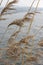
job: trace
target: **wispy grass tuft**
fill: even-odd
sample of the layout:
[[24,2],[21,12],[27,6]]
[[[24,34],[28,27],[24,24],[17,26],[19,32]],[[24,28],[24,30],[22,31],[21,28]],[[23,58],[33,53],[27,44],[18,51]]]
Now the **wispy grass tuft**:
[[[34,35],[29,35],[32,25],[33,21],[34,21],[34,17],[36,13],[40,13],[41,12],[36,12],[38,7],[38,5],[40,1],[41,0],[38,0],[37,4],[35,8],[35,11],[31,12],[30,12],[33,5],[35,1],[36,0],[33,0],[33,1],[28,11],[24,16],[22,19],[17,19],[13,21],[9,24],[8,23],[7,29],[4,34],[2,38],[2,41],[7,31],[10,26],[17,25],[19,28],[19,30],[13,33],[8,40],[8,44],[7,42],[8,46],[5,48],[0,48],[0,50],[3,50],[7,52],[5,53],[7,58],[7,60],[5,59],[4,61],[1,57],[0,62],[2,62],[6,65],[16,65],[16,64],[18,61],[19,60],[21,60],[22,64],[23,65],[28,62],[30,63],[33,62],[37,62],[40,55],[40,54],[37,53],[36,56],[33,51],[34,47],[34,42],[36,41],[34,41],[36,36],[39,32],[39,31],[43,29],[43,27],[42,25],[38,31],[36,31],[35,35],[33,34]],[[17,36],[20,32],[22,27],[23,27],[25,22],[29,22],[30,24],[28,28],[27,36],[23,38],[19,41],[17,41],[15,40]],[[5,14],[8,15],[5,13],[9,10],[15,10],[15,9],[11,7],[13,5],[14,7],[13,3],[14,4],[18,1],[16,0],[11,1],[13,2],[9,2],[9,0],[8,1],[5,8],[3,9],[0,15],[0,21],[3,20],[3,21],[7,19],[1,17]],[[39,41],[38,45],[42,47],[43,47],[43,39],[40,41]],[[17,62],[13,64],[10,64],[9,61],[10,61],[13,62],[11,61]],[[0,57],[4,54],[1,55],[0,53]]]
[[8,3],[7,1],[7,4],[3,10],[2,9],[1,16],[2,16],[4,12],[7,12],[9,10],[14,10],[14,8],[10,8],[13,3],[14,5],[17,1],[18,0],[14,0]]

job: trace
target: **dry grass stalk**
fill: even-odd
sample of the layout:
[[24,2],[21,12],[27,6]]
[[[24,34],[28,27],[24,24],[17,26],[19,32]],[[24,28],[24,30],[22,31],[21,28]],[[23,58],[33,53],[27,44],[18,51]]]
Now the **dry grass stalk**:
[[2,53],[0,53],[0,59],[2,57]]
[[[23,24],[23,22],[27,21],[31,21],[29,28],[29,29],[28,33],[30,31],[33,19],[34,19],[34,15],[35,13],[29,13],[29,15],[30,17],[30,14],[34,14],[33,15],[32,19],[26,17],[26,16],[22,19],[15,21],[9,24],[8,27],[15,24],[21,27]],[[36,7],[35,12],[36,12],[37,7],[39,3],[39,1]],[[15,35],[14,33],[12,36]],[[18,31],[17,33],[19,33]],[[33,3],[34,3],[34,2],[33,1]],[[20,24],[20,22],[21,22],[21,23]]]
[[18,31],[17,32],[12,34],[11,37],[16,36],[17,38],[17,35],[20,31],[23,26],[23,23],[28,21],[28,23],[31,19],[32,18],[25,17],[22,19],[16,20],[9,24],[8,27],[12,25],[16,25],[20,27]]
[[30,48],[26,47],[28,48],[25,47],[23,48],[22,49],[22,54],[28,55],[29,53],[28,49]]
[[8,27],[12,25],[16,25],[21,27],[23,24],[23,23],[21,19],[19,20],[14,21],[8,25]]
[[38,45],[42,47],[43,47],[43,40],[39,41]]
[[34,37],[36,37],[39,32],[43,29],[43,26],[41,26],[38,31],[34,34]]
[[[25,21],[29,20],[28,21],[31,19],[29,17],[28,19],[26,15],[28,14],[26,14],[23,19],[17,20],[16,19],[16,24],[17,24],[19,20],[19,24],[18,24],[19,26],[20,22]],[[29,11],[30,11],[33,4],[35,0],[34,0],[31,5]],[[9,26],[13,24],[15,24],[15,22],[12,22],[12,23],[7,26]],[[33,13],[29,13],[29,15],[31,14],[35,14]]]
[[[26,48],[22,48],[18,46],[19,44],[21,44],[21,41],[18,42],[18,43],[11,44],[9,45],[9,49],[8,49],[8,58],[9,56],[13,58],[14,55],[13,55],[15,51],[13,51],[14,48],[16,50],[15,47],[18,49],[18,48],[21,48],[20,52],[22,50],[22,54],[28,54],[28,53],[26,49],[27,47]],[[29,36],[27,37],[27,40],[28,38],[32,38],[33,36]],[[10,53],[10,52],[12,52]],[[16,57],[18,57],[16,56]],[[23,42],[22,43],[23,43]],[[16,44],[17,44],[17,45]],[[12,50],[12,51],[11,51]],[[18,51],[19,52],[19,51]],[[21,54],[21,53],[20,53]]]
[[36,56],[38,57],[42,57],[43,55],[43,51],[40,50],[40,52],[39,50],[37,54],[36,52]]
[[35,1],[36,0],[33,0],[33,1],[27,13],[24,17],[26,17],[29,13],[30,12],[33,5]]
[[27,55],[27,61],[37,61],[37,57],[33,56],[29,56],[29,58]]
[[[15,24],[21,26],[23,25],[23,20],[24,21],[28,21],[32,19],[25,17],[23,19],[19,20],[18,19],[15,23],[15,21],[9,24],[8,26]],[[17,32],[19,31],[16,32],[19,33],[21,31]],[[10,5],[12,3],[11,1]],[[29,14],[34,14],[32,13],[31,13]],[[12,34],[15,35],[15,34],[16,33]],[[5,9],[6,11],[6,6]],[[31,6],[30,9],[31,11]],[[21,21],[22,23],[20,23]],[[34,2],[33,1],[33,3],[34,3]],[[8,5],[9,5],[9,4],[8,3]],[[4,13],[4,12],[3,11],[3,13]],[[19,22],[18,23],[18,21],[19,21]]]
[[6,18],[0,18],[0,20],[6,20]]
[[35,36],[29,35],[31,36],[28,36],[24,38],[21,40],[19,41],[22,43],[28,43],[29,39],[31,39]]
[[32,36],[27,36],[19,41],[20,42],[16,42],[15,39],[14,40],[11,36],[10,39],[8,41],[8,45],[15,44],[16,45],[20,45],[24,43],[24,44],[28,44],[29,39],[31,39],[35,36],[30,35]]
[[[17,36],[21,29],[21,27],[19,28],[19,30],[15,32],[10,36],[9,40],[7,41],[10,42],[11,39],[14,40],[14,43]],[[13,38],[14,37],[14,39]],[[15,36],[15,37],[14,36]]]
[[9,50],[8,48],[7,53],[8,57],[9,57],[16,60],[19,59],[20,53],[21,55],[21,50],[19,46],[17,47],[16,45],[12,44],[13,45],[9,46]]
[[14,45],[19,46],[20,44],[21,43],[14,40],[16,39],[11,38],[8,40],[8,46],[11,46],[13,45],[16,46]]
[[[28,58],[29,61],[36,61],[36,57],[31,56]],[[22,39],[22,41],[20,41],[20,44],[22,42],[22,43],[27,43],[27,40],[29,37],[27,37],[28,38]],[[26,51],[23,50],[22,53],[24,52],[24,53],[28,53]],[[13,25],[14,23],[12,23],[9,25],[8,28],[10,25]],[[24,61],[22,61],[22,65],[24,64]],[[25,18],[25,21],[29,19]],[[30,25],[30,29],[29,30],[31,29],[31,25],[32,23]],[[33,16],[32,21],[33,21],[34,16]],[[24,21],[24,20],[21,20]],[[31,38],[31,37],[30,37]],[[33,43],[33,42],[32,42]],[[23,59],[23,58],[22,58]]]
[[32,18],[28,31],[27,35],[28,34],[29,34],[31,28],[34,18],[35,13],[38,7],[40,0],[38,0],[34,13],[34,16],[33,14]]
[[[27,51],[28,51],[28,47],[21,48],[20,45],[20,44],[25,43],[27,44],[29,39],[32,39],[33,41],[32,44],[34,43],[34,39],[33,39],[34,37],[35,36],[30,36],[32,35],[26,37],[22,39],[18,42],[14,41],[16,40],[11,37],[16,36],[15,39],[20,31],[21,29],[22,25],[23,27],[23,22],[24,24],[27,20],[29,22],[30,20],[30,24],[28,34],[29,34],[32,24],[34,17],[35,14],[40,0],[38,2],[35,10],[33,14],[33,12],[31,13],[27,13],[26,17],[25,15],[23,19],[16,20],[9,24],[8,27],[12,25],[16,25],[20,27],[19,30],[19,31],[15,32],[17,33],[12,34],[8,42],[8,48],[3,48],[5,49],[4,50],[6,49],[7,51],[6,55],[7,53],[7,57],[11,58],[12,59],[18,60],[19,59],[21,54],[22,54],[22,65],[24,65],[24,53],[27,59],[27,61],[37,61],[37,57],[36,56],[32,56],[32,49],[30,55],[29,55]],[[1,15],[4,15],[2,14],[8,10],[8,9],[13,10],[12,8],[9,8],[12,4],[16,2],[13,1],[9,3],[8,3],[6,7],[2,10]],[[2,62],[3,62],[8,65],[9,65],[8,62],[2,60]],[[31,18],[27,17],[27,15],[32,16],[30,15],[34,16]],[[33,2],[30,8],[31,11],[31,8],[34,2]],[[43,41],[39,42],[42,43],[43,43]],[[3,50],[3,49],[0,49],[1,50]],[[34,1],[35,1],[36,0],[34,0]],[[43,27],[42,26],[42,28],[43,28]],[[32,48],[33,48],[33,47],[32,46]],[[7,7],[8,7],[8,8],[7,8]]]
[[24,56],[23,58],[24,55],[22,53],[22,65],[24,65]]
[[[8,27],[12,25],[16,25],[21,27],[23,24],[23,23],[29,21],[27,22],[31,21],[31,18],[25,17],[23,19],[19,19],[12,22],[8,25]],[[31,14],[30,12],[29,15]],[[33,14],[34,14],[34,13],[33,12]]]
[[21,26],[18,31],[12,34],[11,37],[16,36],[15,38],[16,38],[21,29]]
[[23,23],[27,21],[29,22],[29,19],[31,20],[31,19],[26,17],[27,18],[20,19],[13,22],[8,25],[8,27],[12,25],[16,25],[20,27],[18,31],[12,34],[11,37],[16,36],[15,39],[17,36],[17,35],[20,31],[23,26]]
[[3,9],[0,16],[2,16],[4,12],[7,12],[9,10],[14,10],[14,8],[10,8],[13,3],[14,5],[17,1],[18,0],[13,0],[13,1],[8,3],[8,1],[6,7]]
[[[30,33],[30,32],[33,21],[35,13],[37,9],[38,5],[40,1],[41,0],[38,0],[34,13],[34,14],[31,21],[28,31],[27,35],[28,34]],[[34,42],[34,38],[33,37],[32,46],[31,50],[31,54],[32,56],[32,51]]]
[[[23,24],[23,22],[29,21],[28,22],[32,20],[32,19],[27,17],[27,14],[26,14],[23,19],[20,19],[13,22],[8,25],[8,27],[12,25],[16,25],[15,24],[21,27]],[[35,0],[32,2],[32,5],[31,5],[29,10],[30,12],[31,8]],[[34,13],[28,13],[30,17],[31,14],[34,15]],[[21,31],[17,32],[19,31],[16,32],[19,33]],[[16,34],[14,32],[14,34],[12,36]]]

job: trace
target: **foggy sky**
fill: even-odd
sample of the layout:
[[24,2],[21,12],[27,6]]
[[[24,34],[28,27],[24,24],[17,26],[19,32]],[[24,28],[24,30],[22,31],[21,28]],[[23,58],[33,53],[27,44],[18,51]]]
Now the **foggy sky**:
[[[23,6],[30,6],[33,0],[18,0],[18,3],[16,5],[20,7]],[[43,9],[43,0],[40,0],[39,6],[37,7],[42,7]],[[2,7],[6,5],[7,0],[3,0],[1,7],[2,5]],[[34,7],[35,7],[38,0],[36,0],[33,6]],[[8,0],[11,1],[13,0]]]

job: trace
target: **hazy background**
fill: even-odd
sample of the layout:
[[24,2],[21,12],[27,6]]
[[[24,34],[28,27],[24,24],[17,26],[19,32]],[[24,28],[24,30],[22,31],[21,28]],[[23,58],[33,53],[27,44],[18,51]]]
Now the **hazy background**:
[[[18,3],[16,5],[21,7],[22,6],[30,6],[33,0],[18,0]],[[1,6],[4,7],[6,3],[8,0],[7,0],[3,0],[2,5],[0,5],[1,8]],[[40,0],[39,7],[43,8],[43,0]],[[35,0],[34,6],[33,6],[34,8],[38,0]],[[9,1],[13,1],[11,0],[9,0]],[[0,1],[1,3],[1,0]]]

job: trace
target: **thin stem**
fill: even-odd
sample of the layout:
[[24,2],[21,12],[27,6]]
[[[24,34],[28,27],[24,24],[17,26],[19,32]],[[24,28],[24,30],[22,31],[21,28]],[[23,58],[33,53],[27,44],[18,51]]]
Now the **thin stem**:
[[7,0],[7,2],[5,6],[0,15],[1,17],[3,13],[2,13],[5,8],[6,8],[9,1],[10,0]]
[[[9,0],[7,0],[7,2],[5,6],[0,15],[0,20],[3,14],[3,11],[8,5]],[[7,29],[5,31],[3,36],[2,37],[2,41],[5,35],[7,30],[8,30],[8,26]],[[10,3],[12,3],[11,1]]]
[[36,36],[40,31],[41,30],[43,29],[43,28],[40,28],[35,34],[34,36],[36,37]]
[[32,18],[28,31],[27,35],[28,34],[29,34],[32,24],[34,19],[35,13],[37,9],[38,5],[40,1],[41,0],[39,0],[36,6],[33,17]]
[[29,26],[27,34],[29,34],[31,29],[31,28],[33,21],[34,17],[33,15],[31,22],[30,21],[30,26]]
[[21,26],[18,31],[17,31],[15,35],[15,40],[17,36],[21,29]]
[[[33,14],[33,19],[32,19],[29,29],[29,33],[33,22],[34,16]],[[41,1],[39,0],[38,1],[38,2],[35,9],[34,13],[34,15],[36,11],[39,3]],[[32,53],[34,41],[34,37],[33,36],[32,46],[31,51],[31,55]]]
[[[22,53],[22,65],[24,65],[24,55]],[[23,51],[23,50],[22,49],[22,51]]]
[[9,1],[10,0],[7,0],[7,2],[3,10],[1,11],[0,18],[1,20],[1,18],[3,14],[4,13],[2,13],[5,8],[7,5]]
[[26,15],[25,16],[26,18],[27,16],[31,10],[33,3],[34,5],[35,0],[33,0],[33,1]]

